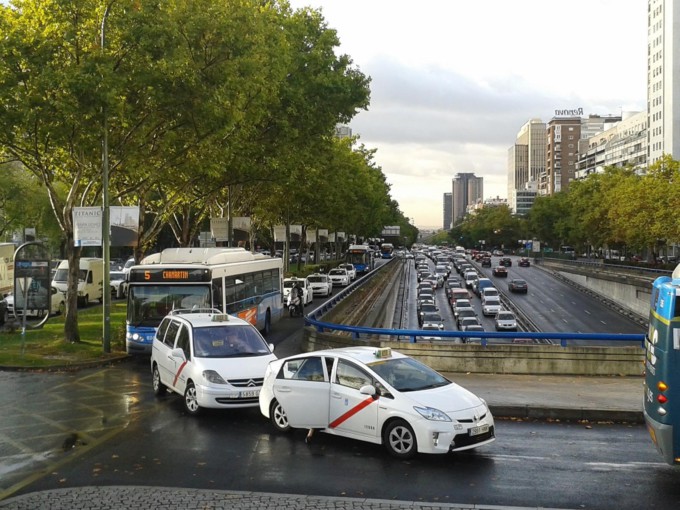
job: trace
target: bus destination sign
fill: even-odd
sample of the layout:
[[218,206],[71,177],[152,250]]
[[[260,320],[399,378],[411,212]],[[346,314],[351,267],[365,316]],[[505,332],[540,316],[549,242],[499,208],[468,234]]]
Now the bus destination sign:
[[204,268],[169,268],[133,268],[130,270],[129,279],[130,282],[205,282],[210,281],[210,271]]

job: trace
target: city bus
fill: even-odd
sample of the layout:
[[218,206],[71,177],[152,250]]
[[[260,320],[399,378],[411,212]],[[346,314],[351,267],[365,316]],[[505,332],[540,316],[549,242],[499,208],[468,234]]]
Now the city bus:
[[670,277],[664,276],[657,278],[653,284],[650,310],[649,327],[645,342],[646,350],[644,396],[644,416],[647,427],[653,442],[666,463],[673,465],[680,464],[680,390],[680,335],[680,264]]
[[128,302],[126,324],[126,349],[129,354],[147,354],[151,352],[155,331],[163,318],[171,311],[181,309],[218,309],[222,312],[238,316],[254,325],[266,335],[270,332],[271,328],[283,315],[283,262],[281,258],[273,258],[260,254],[254,254],[242,248],[172,248],[148,256],[130,268],[128,276]]
[[393,244],[389,243],[383,243],[380,248],[381,254],[381,258],[386,259],[391,259],[393,256],[394,248]]
[[346,262],[353,264],[358,275],[363,275],[371,271],[374,266],[373,250],[367,245],[350,245],[347,251],[346,258]]

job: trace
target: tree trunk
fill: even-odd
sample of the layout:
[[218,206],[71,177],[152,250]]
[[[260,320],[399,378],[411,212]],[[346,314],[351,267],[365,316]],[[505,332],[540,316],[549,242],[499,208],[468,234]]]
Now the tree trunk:
[[64,328],[64,341],[68,343],[79,343],[80,341],[78,318],[78,287],[79,265],[81,252],[81,248],[74,246],[73,231],[69,231],[67,234],[66,253],[69,266],[68,275],[68,284],[66,296],[66,310]]

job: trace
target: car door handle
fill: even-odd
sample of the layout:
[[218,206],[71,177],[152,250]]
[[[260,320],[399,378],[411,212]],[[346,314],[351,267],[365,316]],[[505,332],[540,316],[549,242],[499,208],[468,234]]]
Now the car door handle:
[[291,388],[286,386],[282,386],[277,388],[277,391],[284,393],[286,393],[291,392]]
[[342,395],[336,392],[334,392],[331,394],[332,398],[341,399],[342,397]]

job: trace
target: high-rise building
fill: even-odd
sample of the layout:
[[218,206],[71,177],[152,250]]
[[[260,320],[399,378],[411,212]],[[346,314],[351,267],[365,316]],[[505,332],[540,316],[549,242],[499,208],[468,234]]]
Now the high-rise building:
[[516,213],[518,211],[517,202],[518,191],[536,187],[541,175],[545,175],[546,161],[546,124],[539,119],[534,118],[527,122],[518,133],[515,144],[509,149],[508,166],[508,204],[511,210]]
[[555,117],[548,123],[547,134],[546,171],[539,183],[539,193],[549,195],[568,190],[569,184],[575,177],[576,163],[578,156],[578,146],[581,134],[582,117]]
[[483,177],[475,177],[474,173],[458,173],[454,178],[452,184],[452,223],[455,224],[459,222],[464,218],[468,206],[482,200],[483,198]]
[[452,197],[452,193],[443,193],[443,230],[450,230],[452,227],[452,218],[453,214]]
[[680,76],[676,62],[680,57],[680,6],[673,0],[648,0],[648,63],[647,67],[648,151],[648,164],[652,164],[667,153],[676,159],[680,158]]

